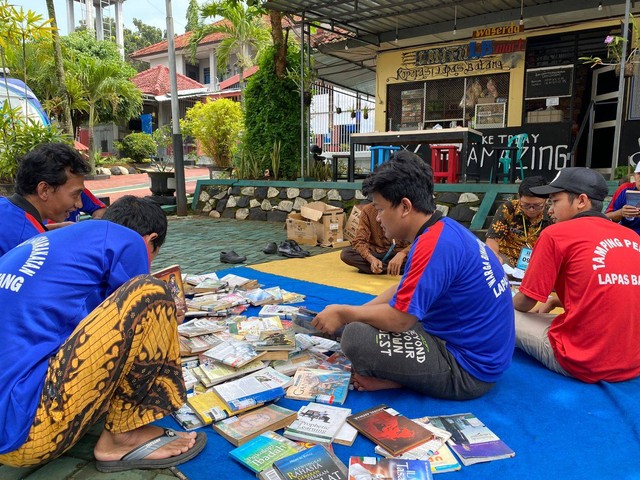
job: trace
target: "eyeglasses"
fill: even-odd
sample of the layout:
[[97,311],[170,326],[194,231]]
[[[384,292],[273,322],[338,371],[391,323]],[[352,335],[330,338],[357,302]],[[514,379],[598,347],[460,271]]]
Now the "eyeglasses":
[[539,211],[544,209],[547,205],[547,203],[533,204],[525,203],[520,201],[520,205],[523,210]]

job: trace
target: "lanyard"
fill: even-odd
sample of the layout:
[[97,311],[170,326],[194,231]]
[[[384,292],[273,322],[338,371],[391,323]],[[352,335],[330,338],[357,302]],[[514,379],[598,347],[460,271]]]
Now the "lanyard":
[[[528,237],[528,233],[526,225],[526,215],[523,214],[522,218],[524,234],[525,236],[525,245],[527,245],[530,249],[531,247],[530,243],[529,245]],[[540,230],[542,226],[542,219],[537,230],[536,230],[531,234],[533,235],[537,234]]]

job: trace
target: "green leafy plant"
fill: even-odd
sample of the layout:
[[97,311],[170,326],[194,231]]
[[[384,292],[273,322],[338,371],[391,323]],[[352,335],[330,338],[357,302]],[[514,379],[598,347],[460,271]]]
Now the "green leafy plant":
[[280,160],[281,142],[278,140],[274,142],[272,151],[270,156],[271,160],[272,173],[275,180],[277,181],[280,168]]
[[151,135],[144,133],[137,132],[126,135],[121,142],[116,142],[116,147],[119,151],[121,156],[129,157],[136,162],[141,162],[154,156],[157,155],[157,145]]
[[370,109],[368,105],[365,105],[362,109],[363,119],[368,119],[369,115]]
[[242,149],[236,160],[236,176],[240,179],[256,179],[261,178],[263,173],[262,166],[265,161],[265,157],[260,158],[252,152],[246,149]]
[[320,161],[318,162],[314,162],[311,172],[311,176],[315,178],[320,181],[326,181],[330,179],[332,174],[330,165]]
[[18,109],[11,109],[8,102],[4,102],[0,110],[0,183],[13,183],[17,172],[19,159],[24,155],[42,143],[63,143],[72,144],[72,139],[56,126],[45,126],[32,120],[25,120],[19,117]]
[[228,99],[220,99],[218,100],[208,100],[204,103],[199,102],[187,111],[185,118],[181,120],[181,126],[185,134],[193,136],[199,143],[203,153],[211,158],[214,164],[219,167],[230,167],[233,155],[237,148],[239,139],[243,129],[243,116],[240,104]]
[[[275,141],[281,141],[279,179],[296,179],[300,173],[301,130],[300,107],[300,98],[294,82],[288,77],[278,78],[275,73],[276,69],[276,53],[274,48],[269,48],[260,59],[260,69],[249,78],[245,93],[245,121],[246,131],[243,141],[245,148],[249,149],[259,158],[265,159],[261,169],[271,168],[267,162]],[[299,68],[299,50],[290,45],[287,55],[287,64],[291,69]]]

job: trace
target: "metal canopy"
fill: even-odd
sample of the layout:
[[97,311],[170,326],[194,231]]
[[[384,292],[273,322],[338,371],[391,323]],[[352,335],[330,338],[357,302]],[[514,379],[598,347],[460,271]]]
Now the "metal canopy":
[[434,43],[458,42],[471,37],[472,31],[483,27],[502,26],[512,23],[518,24],[522,15],[526,31],[590,20],[618,17],[624,14],[626,0],[606,0],[602,2],[603,9],[598,9],[599,0],[462,0],[446,1],[424,0],[268,0],[267,7],[320,27],[314,38],[314,58],[319,77],[329,82],[371,95],[375,95],[375,80],[376,58],[379,52]]

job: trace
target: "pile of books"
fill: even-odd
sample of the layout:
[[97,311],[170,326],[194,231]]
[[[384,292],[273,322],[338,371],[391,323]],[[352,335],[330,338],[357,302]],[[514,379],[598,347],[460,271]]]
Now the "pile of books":
[[[343,406],[349,391],[351,376],[351,363],[335,340],[316,335],[312,323],[315,313],[302,306],[285,304],[285,299],[302,302],[305,296],[287,292],[278,287],[262,287],[255,281],[232,274],[219,278],[214,274],[181,277],[179,267],[175,266],[157,275],[166,281],[177,302],[185,302],[190,310],[199,314],[179,326],[184,378],[189,391],[187,403],[173,415],[183,428],[191,430],[209,425],[234,446],[229,455],[263,479],[325,479],[402,478],[429,479],[432,474],[458,470],[465,465],[512,457],[516,454],[496,435],[471,413],[410,418],[383,404],[355,413]],[[359,433],[373,441],[377,456],[351,456],[347,466],[333,454],[332,444],[351,446]],[[296,411],[273,403],[283,397],[307,402]],[[254,308],[253,315],[243,314],[247,308]]]

